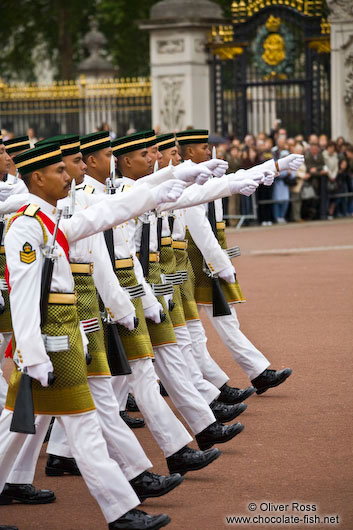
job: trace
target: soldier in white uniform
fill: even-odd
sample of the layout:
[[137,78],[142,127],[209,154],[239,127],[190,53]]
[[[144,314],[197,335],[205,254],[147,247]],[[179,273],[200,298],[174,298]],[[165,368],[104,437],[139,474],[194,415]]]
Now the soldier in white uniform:
[[[136,256],[134,237],[136,225],[135,220],[113,227],[114,249],[116,272],[120,284],[127,289],[141,285],[144,293],[142,297],[134,298],[133,302],[139,322],[138,327],[132,330],[128,330],[122,326],[118,326],[119,333],[129,361],[132,374],[127,376],[129,384],[133,389],[136,400],[148,426],[167,459],[168,468],[170,472],[179,472],[183,474],[189,471],[203,468],[221,455],[218,449],[210,449],[206,451],[197,451],[186,446],[192,438],[161,396],[157,382],[157,377],[152,364],[153,350],[147,328],[145,317],[159,320],[159,305],[154,296],[150,287],[144,279],[141,266]],[[105,192],[107,178],[112,150],[108,148],[100,149],[104,142],[104,132],[100,132],[81,137],[81,150],[88,168],[84,183],[90,187],[94,194],[101,194]],[[171,168],[154,175],[155,182],[169,178],[194,173],[193,181],[202,171],[196,166],[191,170],[177,174]],[[128,194],[129,187],[120,186],[116,191],[124,196]],[[120,386],[120,377],[113,377],[113,389]]]
[[[55,263],[50,290],[47,323],[41,328],[40,293],[43,252],[52,236],[57,213],[56,201],[68,194],[70,179],[65,170],[60,147],[54,144],[27,151],[16,158],[16,163],[29,187],[31,204],[22,208],[12,219],[4,242],[8,261],[8,276],[15,343],[14,352],[20,369],[26,368],[29,376],[33,378],[32,390],[35,414],[48,415],[48,424],[52,414],[64,426],[71,448],[83,477],[92,494],[96,498],[111,529],[156,529],[166,525],[171,520],[165,515],[151,517],[135,509],[139,503],[138,498],[116,462],[110,458],[101,431],[87,381],[85,358],[73,290],[73,280],[68,259],[69,243],[110,228],[113,223],[119,223],[156,205],[156,196],[147,190],[132,197],[133,207],[119,197],[111,201],[98,204],[78,213],[70,219],[61,222],[55,246]],[[0,489],[2,490],[8,475],[26,436],[9,431],[21,374],[16,367],[11,376],[5,409],[0,419]],[[1,495],[2,503],[26,495],[22,488],[4,489]],[[54,372],[56,378],[52,386],[48,386],[48,372]],[[173,194],[173,186],[167,186],[166,200]],[[69,349],[59,349],[58,342],[69,344]],[[54,342],[56,346],[56,352],[49,345]],[[59,325],[62,335],[57,337]],[[42,332],[48,339],[44,343]]]
[[[263,392],[284,382],[293,371],[288,368],[278,371],[269,369],[270,362],[266,358],[247,338],[240,330],[239,323],[236,314],[234,304],[245,300],[235,275],[234,267],[226,253],[225,226],[222,216],[222,203],[219,199],[216,203],[217,239],[214,234],[207,216],[207,208],[203,206],[197,206],[186,210],[186,222],[188,229],[187,237],[189,241],[188,251],[195,275],[195,299],[199,307],[203,307],[214,326],[229,349],[233,357],[249,377],[258,394]],[[182,158],[198,163],[210,160],[211,154],[208,145],[208,131],[202,130],[193,130],[177,133],[177,138],[182,150]],[[231,314],[223,316],[213,317],[212,306],[211,277],[214,273],[220,278],[222,289],[231,308]],[[204,334],[190,328],[190,332],[194,341],[198,341],[206,347]],[[259,166],[263,168],[278,171],[274,161],[270,161]],[[287,164],[301,164],[301,158],[294,155],[287,160]],[[203,272],[206,267],[210,272],[210,276]]]

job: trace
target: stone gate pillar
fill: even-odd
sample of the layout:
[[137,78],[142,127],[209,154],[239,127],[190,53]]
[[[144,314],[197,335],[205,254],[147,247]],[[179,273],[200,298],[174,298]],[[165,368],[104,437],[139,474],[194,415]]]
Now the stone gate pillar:
[[152,88],[152,126],[160,125],[161,132],[182,130],[189,126],[196,128],[210,128],[211,124],[210,68],[206,46],[208,33],[213,25],[223,21],[221,7],[208,0],[163,0],[152,6],[150,14],[150,19],[141,23],[140,28],[150,31],[150,45]]
[[353,0],[326,0],[331,12],[329,19],[331,26],[331,100],[332,136],[335,140],[340,135],[353,144]]

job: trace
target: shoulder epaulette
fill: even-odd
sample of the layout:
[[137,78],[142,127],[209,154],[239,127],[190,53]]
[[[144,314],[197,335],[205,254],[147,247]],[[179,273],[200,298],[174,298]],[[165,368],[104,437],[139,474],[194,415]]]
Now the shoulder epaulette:
[[95,190],[95,188],[93,186],[89,185],[85,185],[83,189],[86,193],[91,194],[93,194]]
[[23,212],[23,216],[24,215],[31,217],[35,217],[40,208],[38,205],[34,204],[29,204]]
[[129,188],[130,190],[132,186],[128,184],[124,184],[121,189],[121,192],[124,192],[129,190]]

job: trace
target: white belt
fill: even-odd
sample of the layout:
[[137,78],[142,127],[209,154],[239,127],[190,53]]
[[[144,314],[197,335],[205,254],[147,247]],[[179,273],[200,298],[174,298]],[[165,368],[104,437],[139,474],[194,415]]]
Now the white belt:
[[144,288],[142,284],[138,284],[136,285],[123,288],[125,289],[123,290],[127,291],[130,297],[130,299],[140,298],[144,296],[146,294]]
[[229,258],[233,258],[237,257],[241,255],[240,248],[237,246],[236,246],[229,248],[224,250],[224,251],[228,256]]
[[158,296],[164,296],[173,294],[174,290],[173,284],[169,283],[167,284],[150,284],[154,295],[157,297]]
[[181,274],[178,272],[175,273],[161,274],[161,276],[163,283],[169,283],[173,285],[181,285],[184,281]]
[[3,291],[8,290],[8,287],[5,279],[4,278],[0,278],[0,290]]
[[95,332],[100,330],[101,328],[98,318],[95,317],[90,319],[84,320],[82,320],[81,323],[86,334],[89,333]]
[[60,336],[56,336],[42,335],[43,341],[47,352],[55,352],[66,351],[70,349],[70,340],[68,335]]

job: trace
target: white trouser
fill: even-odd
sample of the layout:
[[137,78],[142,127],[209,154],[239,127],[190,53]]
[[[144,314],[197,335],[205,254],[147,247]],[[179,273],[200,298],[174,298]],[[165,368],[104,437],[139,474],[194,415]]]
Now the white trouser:
[[151,359],[147,358],[137,360],[130,362],[132,374],[126,376],[130,387],[133,391],[136,402],[144,418],[149,429],[166,457],[169,457],[193,440],[183,425],[177,418],[168,405],[165,399],[161,396],[157,376]]
[[213,359],[210,354],[207,348],[207,337],[203,326],[201,320],[189,320],[187,322],[187,326],[192,341],[193,353],[195,359],[202,373],[204,378],[210,382],[219,389],[230,380],[227,375]]
[[189,376],[194,385],[206,401],[209,404],[220,395],[220,390],[214,385],[203,377],[201,370],[194,357],[193,352],[193,347],[187,325],[175,327],[174,329],[180,351],[182,352],[188,371]]
[[233,358],[239,365],[247,375],[250,380],[254,379],[264,371],[271,363],[266,358],[249,340],[241,331],[239,323],[234,305],[231,306],[231,314],[226,316],[217,317],[213,317],[212,310],[212,305],[208,306],[199,306],[199,310],[203,307],[208,317],[225,344],[228,348]]
[[177,344],[169,344],[155,348],[155,369],[158,376],[169,395],[175,406],[182,415],[194,434],[198,434],[210,425],[216,421],[215,417],[207,402],[197,390],[191,380],[185,360]]
[[111,380],[112,386],[116,397],[119,404],[120,411],[125,411],[129,391],[130,391],[128,382],[126,376],[113,376]]
[[[107,522],[112,522],[139,504],[138,498],[116,462],[109,457],[108,450],[101,431],[96,411],[92,411],[85,414],[59,416],[56,420],[63,426],[66,432],[71,450],[91,495],[95,498],[99,505]],[[0,492],[4,485],[18,454],[26,439],[26,435],[9,431],[13,413],[5,409],[0,418]]]
[[[113,391],[111,383],[111,378],[105,377],[89,377],[88,382],[97,410],[97,415],[108,450],[109,456],[118,463],[125,476],[129,481],[141,474],[143,472],[152,467],[152,464],[144,452],[138,440],[132,431],[126,424],[119,414],[119,405]],[[47,449],[47,453],[68,458],[73,456],[71,452],[65,432],[62,426],[59,422],[55,421],[53,427]]]
[[12,335],[11,333],[4,333],[0,335],[0,413],[5,405],[6,398],[8,386],[6,381],[3,375],[2,368],[5,362],[5,352]]
[[15,462],[6,480],[6,482],[13,484],[32,484],[34,479],[35,472],[38,459],[46,433],[50,424],[51,418],[50,416],[42,415],[37,415],[35,420],[36,432],[35,434],[26,436],[25,440],[18,454]]

